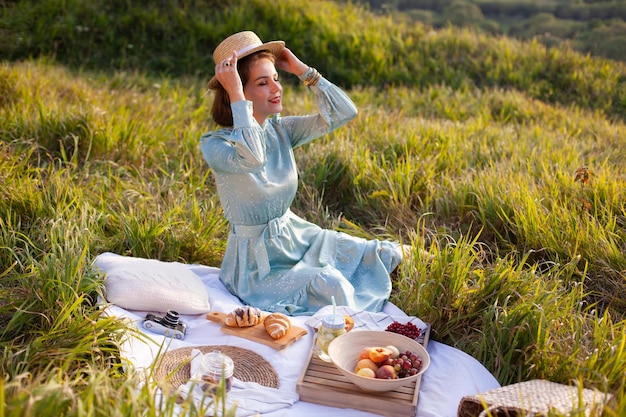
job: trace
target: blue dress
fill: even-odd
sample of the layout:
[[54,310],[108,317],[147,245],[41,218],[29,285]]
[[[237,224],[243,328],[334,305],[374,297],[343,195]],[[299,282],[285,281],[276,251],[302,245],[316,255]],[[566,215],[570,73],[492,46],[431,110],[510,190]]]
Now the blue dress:
[[299,217],[290,210],[298,185],[298,176],[293,150],[340,127],[357,116],[357,108],[345,93],[324,78],[320,78],[317,85],[310,87],[317,99],[319,113],[305,116],[271,116],[260,126],[253,117],[251,101],[232,102],[233,127],[223,128],[203,135],[200,141],[202,153],[213,173],[224,213],[231,227],[226,250],[221,266],[220,278],[227,288],[243,302],[269,312],[280,312],[290,315],[309,315],[330,304],[332,295],[338,305],[376,312],[382,309],[391,292],[390,274],[402,260],[402,250],[397,242],[364,239],[336,231],[324,229]]

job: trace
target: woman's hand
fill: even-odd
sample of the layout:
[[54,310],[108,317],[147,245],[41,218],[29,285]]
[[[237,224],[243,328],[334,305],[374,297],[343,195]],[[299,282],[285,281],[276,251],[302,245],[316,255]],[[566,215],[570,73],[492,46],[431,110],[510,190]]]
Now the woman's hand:
[[288,48],[284,48],[280,56],[277,57],[275,66],[280,69],[289,73],[293,74],[297,76],[304,74],[307,70],[308,66],[298,59]]
[[231,104],[245,99],[242,82],[237,69],[237,55],[236,51],[233,51],[232,55],[216,65],[215,70],[215,77],[225,89],[229,96]]

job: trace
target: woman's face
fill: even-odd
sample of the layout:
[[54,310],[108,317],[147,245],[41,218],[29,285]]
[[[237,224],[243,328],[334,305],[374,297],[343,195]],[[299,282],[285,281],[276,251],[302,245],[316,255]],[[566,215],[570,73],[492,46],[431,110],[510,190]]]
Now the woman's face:
[[278,113],[282,112],[282,87],[278,79],[278,75],[273,62],[269,59],[263,58],[258,60],[250,67],[249,78],[244,87],[244,97],[253,103],[253,116],[261,126],[269,116]]

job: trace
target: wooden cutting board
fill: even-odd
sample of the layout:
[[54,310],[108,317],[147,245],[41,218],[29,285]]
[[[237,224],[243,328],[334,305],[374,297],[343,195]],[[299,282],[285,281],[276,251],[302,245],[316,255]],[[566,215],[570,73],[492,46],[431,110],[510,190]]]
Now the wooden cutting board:
[[224,323],[224,319],[227,313],[219,312],[209,312],[206,317],[209,320],[213,321],[222,325],[221,330],[225,333],[241,337],[269,346],[278,350],[284,349],[308,333],[306,329],[292,324],[290,329],[286,335],[279,339],[273,339],[266,331],[263,323],[254,326],[241,328],[226,326]]

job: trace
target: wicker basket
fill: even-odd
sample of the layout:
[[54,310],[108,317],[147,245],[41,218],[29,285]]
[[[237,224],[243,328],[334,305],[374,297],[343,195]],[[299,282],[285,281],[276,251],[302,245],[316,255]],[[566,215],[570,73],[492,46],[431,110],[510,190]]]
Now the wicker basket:
[[459,403],[458,412],[458,417],[484,417],[489,416],[496,417],[547,416],[551,412],[556,412],[567,415],[574,413],[582,413],[575,415],[600,416],[606,403],[611,400],[612,395],[594,390],[574,387],[543,380],[531,380],[524,382],[518,383],[491,390],[480,394],[463,397]]

